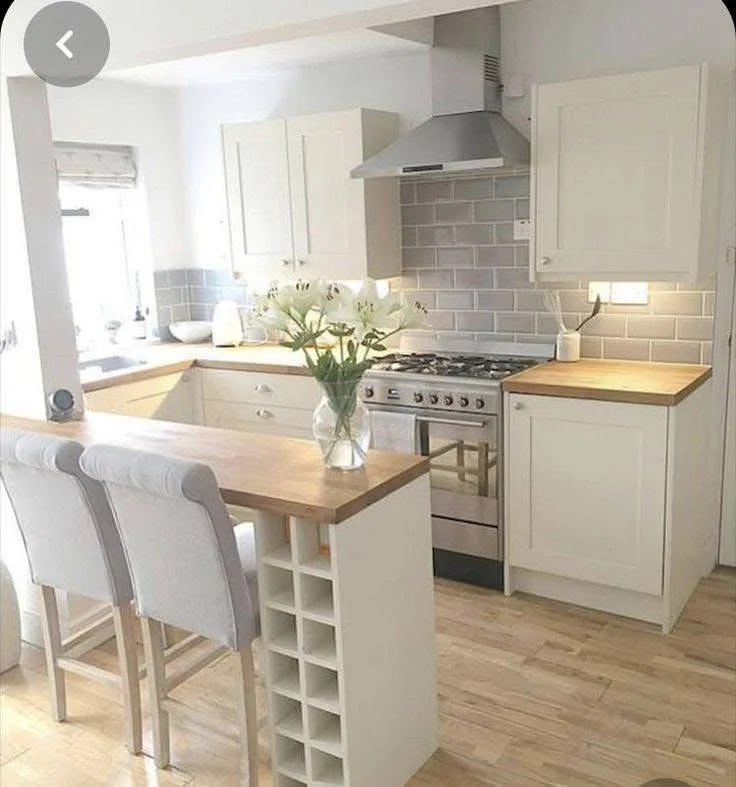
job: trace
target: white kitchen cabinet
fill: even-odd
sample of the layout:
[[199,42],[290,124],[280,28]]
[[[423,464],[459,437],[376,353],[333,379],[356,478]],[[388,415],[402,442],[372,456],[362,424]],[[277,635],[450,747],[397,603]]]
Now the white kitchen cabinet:
[[532,101],[532,183],[533,231],[530,260],[532,278],[552,280],[576,279],[621,280],[700,280],[710,271],[717,257],[720,117],[720,102],[710,95],[706,66],[690,65],[666,69],[585,79],[535,86]]
[[209,369],[201,369],[204,425],[274,435],[308,439],[312,438],[312,415],[321,395],[320,388],[314,379],[308,376]]
[[193,372],[189,370],[182,373],[168,374],[85,393],[85,407],[93,411],[108,412],[132,416],[187,423],[197,423],[196,408],[197,393],[194,386]]
[[509,530],[512,565],[584,580],[656,594],[662,592],[663,515],[667,434],[667,409],[663,407],[536,396],[513,395],[509,415],[511,450],[507,459],[512,525]]
[[296,275],[306,278],[324,277],[343,280],[355,280],[367,277],[378,279],[399,275],[401,268],[400,218],[397,180],[392,178],[369,180],[350,178],[350,170],[395,139],[398,133],[398,116],[364,108],[257,122],[223,125],[223,138],[233,269],[241,274]]
[[505,394],[505,531],[508,592],[520,590],[658,623],[668,632],[698,581],[713,568],[716,550],[713,523],[709,521],[706,478],[709,466],[710,383],[706,383],[673,407],[523,394]]

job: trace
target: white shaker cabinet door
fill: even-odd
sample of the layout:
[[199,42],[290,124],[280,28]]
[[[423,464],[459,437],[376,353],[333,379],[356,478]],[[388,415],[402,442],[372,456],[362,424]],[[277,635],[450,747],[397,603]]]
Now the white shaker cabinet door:
[[657,595],[662,593],[667,431],[667,407],[512,394],[508,398],[507,513],[506,532],[511,566]]
[[356,110],[288,118],[287,127],[295,256],[299,274],[308,278],[323,276],[346,279],[362,279],[366,274],[366,221],[363,180],[350,179],[350,170],[363,161],[361,112]]
[[536,86],[533,102],[532,183],[534,206],[534,238],[531,254],[532,275],[554,279],[567,276],[632,280],[683,279],[696,275],[700,233],[704,143],[705,74],[700,65],[693,65],[653,71],[586,79]]
[[260,122],[223,125],[222,132],[233,269],[244,274],[266,274],[277,276],[293,271],[293,255],[288,158],[286,138],[286,121],[281,118]]

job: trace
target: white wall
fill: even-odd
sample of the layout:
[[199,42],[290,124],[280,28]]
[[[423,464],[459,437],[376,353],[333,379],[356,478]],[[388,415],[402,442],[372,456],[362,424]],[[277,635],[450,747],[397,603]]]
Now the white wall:
[[204,267],[226,267],[228,250],[224,177],[220,133],[220,123],[259,120],[271,117],[313,113],[355,107],[363,107],[399,112],[403,129],[410,128],[427,118],[430,112],[429,61],[427,53],[367,59],[319,66],[269,75],[253,81],[181,89],[182,150],[188,209],[188,218],[192,233],[194,265]]
[[[501,7],[502,37],[502,69],[505,82],[522,80],[527,83],[553,82],[598,75],[666,67],[708,60],[712,64],[731,73],[734,68],[734,24],[722,0],[526,0]],[[506,99],[504,110],[517,126],[528,133],[530,98],[528,89],[522,99]]]
[[137,150],[139,167],[147,200],[154,268],[163,269],[187,266],[190,256],[190,243],[186,218],[180,144],[177,92],[167,89],[125,84],[109,81],[95,81],[74,89],[49,87],[49,103],[54,140],[96,143],[133,145]]

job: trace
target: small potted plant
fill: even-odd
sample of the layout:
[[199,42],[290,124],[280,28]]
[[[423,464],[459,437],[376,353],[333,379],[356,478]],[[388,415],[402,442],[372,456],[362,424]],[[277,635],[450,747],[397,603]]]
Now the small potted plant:
[[370,421],[368,412],[358,394],[358,387],[364,373],[371,365],[371,354],[386,349],[386,340],[405,329],[421,327],[425,324],[427,310],[419,301],[403,304],[395,294],[379,295],[374,281],[367,279],[357,293],[345,285],[316,280],[276,283],[257,302],[258,319],[266,327],[281,331],[287,338],[282,344],[296,351],[302,351],[309,369],[323,389],[323,396],[314,413],[313,432],[328,467],[348,470],[363,467],[370,441]]

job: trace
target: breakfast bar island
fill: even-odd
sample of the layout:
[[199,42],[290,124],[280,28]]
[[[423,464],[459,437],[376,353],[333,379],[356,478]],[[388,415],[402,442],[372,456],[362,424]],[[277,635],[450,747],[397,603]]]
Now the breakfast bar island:
[[276,786],[341,785],[348,787],[401,787],[437,749],[438,729],[428,459],[411,455],[371,452],[363,470],[346,472],[325,469],[317,445],[304,441],[101,413],[87,413],[82,421],[61,423],[2,416],[0,427],[51,433],[89,445],[104,442],[201,462],[213,468],[225,503],[254,510],[266,690],[268,694],[273,779]]

